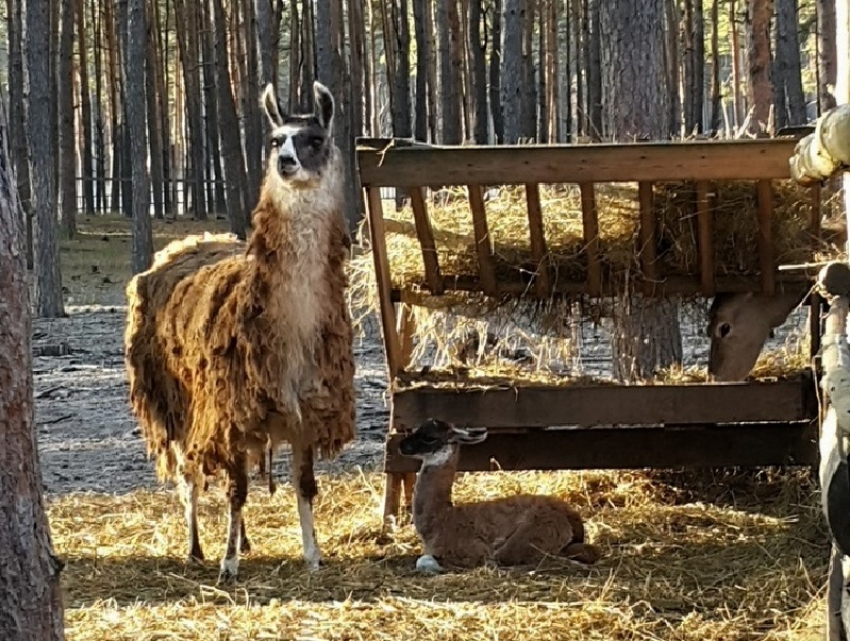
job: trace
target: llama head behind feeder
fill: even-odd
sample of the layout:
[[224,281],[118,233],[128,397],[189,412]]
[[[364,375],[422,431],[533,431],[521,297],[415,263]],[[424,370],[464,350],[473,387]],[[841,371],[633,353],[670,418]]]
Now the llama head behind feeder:
[[289,114],[283,110],[272,84],[268,84],[262,96],[262,105],[271,126],[269,141],[270,147],[266,177],[266,187],[308,188],[316,187],[327,174],[338,169],[339,154],[332,137],[335,106],[333,96],[324,85],[317,81],[314,84],[314,112],[310,114]]
[[421,459],[424,464],[440,464],[452,455],[459,451],[459,446],[476,444],[484,441],[487,437],[487,428],[459,428],[447,422],[435,419],[429,419],[418,426],[416,430],[400,441],[399,446],[399,452],[404,456]]

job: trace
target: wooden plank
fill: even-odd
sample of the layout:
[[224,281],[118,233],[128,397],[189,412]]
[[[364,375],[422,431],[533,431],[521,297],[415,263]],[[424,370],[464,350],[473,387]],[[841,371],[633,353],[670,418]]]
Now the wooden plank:
[[398,371],[400,359],[400,349],[396,327],[395,313],[392,301],[392,283],[387,252],[382,201],[379,188],[370,187],[365,189],[368,208],[371,244],[377,285],[380,313],[383,332],[386,357],[390,379],[394,379]]
[[399,340],[399,372],[407,370],[411,362],[415,344],[414,338],[416,334],[416,324],[413,315],[410,303],[403,302],[397,304],[397,312],[398,322],[397,333]]
[[540,200],[539,184],[525,184],[527,207],[527,212],[529,223],[530,246],[533,260],[536,266],[536,272],[534,281],[536,294],[542,298],[548,297],[551,293],[552,289],[551,277],[549,269],[548,252],[543,228],[542,211]]
[[443,279],[441,274],[433,230],[427,211],[421,186],[409,189],[417,237],[421,248],[427,283],[432,293],[439,295],[443,293],[444,289]]
[[475,238],[481,284],[481,290],[486,294],[493,296],[498,295],[498,289],[492,255],[490,239],[486,216],[486,212],[481,185],[469,184],[468,189],[470,207],[473,219],[473,230]]
[[640,182],[638,191],[640,220],[639,229],[639,253],[645,293],[650,294],[654,291],[658,279],[657,270],[657,251],[656,222],[653,210],[653,187],[651,182]]
[[574,145],[482,146],[448,146],[426,149],[394,146],[384,150],[361,148],[356,152],[361,181],[364,186],[435,186],[477,184],[500,184],[610,182],[684,180],[750,180],[791,178],[787,159],[794,153],[795,139],[780,139],[655,143]]
[[598,212],[595,194],[595,189],[593,183],[583,183],[579,184],[581,199],[584,248],[587,258],[587,268],[586,291],[590,296],[599,296],[602,292],[602,274],[600,258],[600,246]]
[[[700,278],[689,276],[670,276],[655,284],[654,293],[660,297],[673,294],[690,295],[705,294]],[[762,280],[758,277],[732,276],[718,276],[715,280],[715,292],[733,293],[756,292],[762,291]],[[465,276],[445,277],[445,290],[450,291],[479,292],[484,290],[479,278]],[[553,285],[552,294],[566,296],[589,293],[587,281],[572,281],[559,278]],[[799,273],[777,272],[776,283],[784,288],[800,286],[811,282],[811,278]],[[519,294],[530,295],[527,283],[519,281],[503,281],[499,282],[499,293],[504,294]],[[603,276],[601,296],[614,296],[622,294],[622,288],[614,287]],[[413,292],[393,290],[392,301],[398,302],[404,298],[411,301],[419,300]]]
[[791,422],[811,418],[810,395],[812,385],[808,377],[799,382],[791,380],[766,383],[698,384],[684,385],[525,387],[483,389],[418,387],[397,390],[393,395],[393,423],[401,431],[413,429],[428,417],[455,421],[464,426],[481,426],[493,429],[510,429],[576,425],[586,427],[613,425],[711,424],[765,421]]
[[773,211],[773,192],[771,182],[767,180],[759,180],[757,184],[758,214],[759,235],[758,240],[758,246],[763,293],[767,295],[774,295],[776,288],[776,275],[775,252],[772,229]]
[[[817,464],[817,426],[813,423],[781,423],[777,424],[744,424],[724,427],[696,426],[681,429],[669,428],[609,428],[554,430],[536,430],[520,434],[491,433],[483,443],[461,448],[459,471],[595,469],[619,469],[687,467],[794,465],[810,466]],[[402,435],[393,435],[388,439],[385,469],[395,472],[413,472],[418,470],[420,461],[402,456],[397,451]]]
[[709,206],[708,194],[709,186],[708,181],[696,181],[696,201],[698,224],[698,239],[700,263],[700,280],[703,293],[708,296],[713,296],[715,292],[715,252],[713,238],[713,214]]

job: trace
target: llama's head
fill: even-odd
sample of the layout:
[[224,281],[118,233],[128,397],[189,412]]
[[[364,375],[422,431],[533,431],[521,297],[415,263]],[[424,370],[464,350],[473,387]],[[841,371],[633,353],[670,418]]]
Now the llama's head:
[[421,459],[424,463],[446,461],[462,444],[470,445],[480,443],[487,438],[487,428],[459,428],[450,423],[435,419],[428,419],[418,426],[417,429],[399,442],[399,452],[404,456]]
[[262,97],[262,104],[271,126],[269,159],[267,170],[267,179],[295,186],[314,184],[333,166],[337,151],[332,138],[332,130],[335,106],[333,97],[325,86],[316,81],[314,85],[314,112],[307,114],[287,114],[282,108],[271,84],[267,85]]
[[711,340],[708,370],[713,379],[719,381],[742,381],[748,376],[772,330],[784,322],[803,297],[800,292],[776,294],[772,296],[750,293],[718,294],[714,299],[709,312],[708,334]]

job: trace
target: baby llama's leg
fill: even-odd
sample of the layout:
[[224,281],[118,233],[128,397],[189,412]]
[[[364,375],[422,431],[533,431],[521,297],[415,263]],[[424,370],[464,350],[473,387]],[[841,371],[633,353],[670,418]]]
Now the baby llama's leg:
[[200,563],[205,559],[199,540],[197,517],[197,508],[199,489],[196,476],[186,472],[180,464],[177,474],[180,498],[183,505],[187,527],[188,551],[188,563]]
[[220,584],[234,581],[238,577],[239,554],[241,534],[243,530],[241,512],[247,498],[248,480],[245,455],[235,452],[232,466],[228,471],[229,518],[226,551],[221,563],[221,569],[219,577]]
[[240,547],[240,551],[243,553],[249,553],[251,550],[251,545],[246,532],[244,515],[241,520]]
[[309,570],[317,570],[321,564],[321,555],[316,536],[313,513],[313,501],[318,492],[317,485],[314,474],[313,448],[309,446],[305,447],[293,443],[293,481],[295,486],[300,524],[302,533],[303,555]]

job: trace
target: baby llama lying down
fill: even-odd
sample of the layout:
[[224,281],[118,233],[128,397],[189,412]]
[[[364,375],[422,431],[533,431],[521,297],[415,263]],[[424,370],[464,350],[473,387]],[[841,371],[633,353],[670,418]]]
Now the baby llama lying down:
[[157,457],[159,478],[174,480],[180,487],[187,525],[187,545],[190,561],[204,558],[198,535],[197,496],[209,478],[224,473],[228,483],[229,523],[220,581],[231,581],[238,576],[239,551],[249,549],[241,513],[248,494],[248,471],[287,442],[292,448],[293,473],[305,560],[311,570],[320,567],[321,556],[315,533],[312,505],[318,491],[313,468],[315,456],[333,457],[355,436],[354,367],[351,326],[345,295],[347,280],[344,268],[350,245],[343,214],[343,159],[332,138],[335,99],[318,81],[314,86],[315,112],[307,114],[286,114],[269,84],[262,101],[272,127],[268,165],[261,194],[252,216],[253,232],[246,244],[229,235],[197,236],[174,242],[158,254],[151,269],[134,277],[128,286],[128,314],[125,343],[131,400],[150,453]]
[[422,463],[414,489],[413,522],[426,550],[415,566],[422,572],[442,572],[443,566],[470,567],[495,564],[501,566],[536,564],[546,556],[563,556],[585,563],[594,563],[599,557],[598,549],[584,541],[584,526],[578,512],[556,496],[520,495],[473,503],[453,505],[451,495],[459,458],[460,446],[481,443],[488,436],[485,428],[462,429],[444,421],[429,419],[401,441],[398,448],[402,455],[420,459]]

